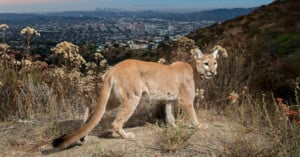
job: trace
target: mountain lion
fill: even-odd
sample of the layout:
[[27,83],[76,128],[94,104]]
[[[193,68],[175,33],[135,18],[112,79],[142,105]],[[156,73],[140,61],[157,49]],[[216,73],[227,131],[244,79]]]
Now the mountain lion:
[[121,107],[117,114],[115,119],[112,124],[113,130],[113,134],[117,134],[123,138],[135,138],[134,134],[130,132],[124,132],[123,127],[124,123],[129,119],[134,112],[142,96],[147,95],[149,99],[162,100],[166,102],[166,121],[175,127],[175,120],[171,110],[173,102],[178,102],[183,109],[184,109],[191,119],[193,126],[198,127],[199,124],[195,110],[193,105],[195,97],[195,80],[194,75],[198,74],[204,78],[208,79],[215,75],[216,75],[217,64],[216,60],[218,53],[218,49],[214,50],[212,54],[204,54],[197,48],[193,50],[194,54],[194,58],[190,63],[180,62],[175,62],[169,65],[165,65],[153,62],[148,62],[130,59],[120,62],[106,72],[103,79],[103,84],[100,91],[98,104],[95,109],[92,115],[82,127],[71,134],[57,138],[52,143],[53,147],[66,148],[75,143],[80,139],[86,136],[100,121],[106,109],[109,97],[113,95],[119,100]]

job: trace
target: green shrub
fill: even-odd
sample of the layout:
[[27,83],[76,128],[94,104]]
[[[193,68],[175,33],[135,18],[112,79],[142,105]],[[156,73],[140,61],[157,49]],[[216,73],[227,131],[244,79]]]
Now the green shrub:
[[276,50],[277,54],[281,55],[285,55],[293,53],[300,50],[300,35],[296,34],[281,34],[283,35],[279,35],[276,39],[274,45],[276,48]]

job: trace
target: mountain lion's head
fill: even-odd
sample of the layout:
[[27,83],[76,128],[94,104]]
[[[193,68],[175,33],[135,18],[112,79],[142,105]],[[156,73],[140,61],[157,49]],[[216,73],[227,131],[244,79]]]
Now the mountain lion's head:
[[199,74],[205,78],[208,79],[212,78],[213,76],[217,74],[217,61],[216,59],[218,55],[218,49],[214,50],[211,54],[203,54],[199,48],[196,48],[192,50],[193,52],[196,64],[196,69]]

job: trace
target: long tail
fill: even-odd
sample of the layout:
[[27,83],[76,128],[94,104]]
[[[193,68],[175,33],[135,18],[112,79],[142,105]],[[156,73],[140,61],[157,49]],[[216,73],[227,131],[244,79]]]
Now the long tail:
[[63,149],[69,147],[81,138],[86,135],[95,128],[95,127],[100,121],[103,116],[104,112],[105,112],[107,103],[109,98],[112,87],[111,80],[110,82],[110,77],[106,77],[103,82],[100,92],[100,96],[98,104],[94,113],[84,125],[80,128],[74,132],[66,136],[57,138],[52,142],[52,146],[55,148],[59,148]]

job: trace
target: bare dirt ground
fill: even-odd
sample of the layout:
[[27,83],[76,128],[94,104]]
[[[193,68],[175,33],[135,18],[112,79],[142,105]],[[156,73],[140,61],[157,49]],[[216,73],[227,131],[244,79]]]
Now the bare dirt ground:
[[[211,111],[202,111],[198,113],[200,122],[206,127],[196,130],[195,132],[187,142],[186,147],[179,147],[173,152],[167,152],[162,149],[161,144],[161,129],[164,129],[156,124],[147,123],[146,125],[132,128],[125,129],[136,134],[136,140],[127,140],[116,138],[109,138],[99,137],[99,127],[94,130],[87,138],[87,140],[82,146],[76,146],[66,150],[59,150],[51,148],[51,142],[57,131],[57,129],[51,121],[45,122],[45,120],[40,121],[36,120],[32,121],[20,121],[0,124],[0,156],[30,156],[69,157],[85,157],[108,156],[114,157],[121,156],[131,157],[134,156],[138,157],[142,156],[157,157],[163,156],[170,157],[176,156],[180,157],[187,156],[197,156],[201,157],[212,156],[229,156],[234,143],[244,145],[245,147],[252,148],[252,147],[247,146],[247,142],[241,142],[243,138],[255,144],[255,148],[259,148],[266,147],[266,145],[271,139],[259,132],[245,127],[241,125],[235,120],[231,120],[223,116],[215,114]],[[80,125],[80,121],[76,121],[62,121],[60,123],[72,129]]]

